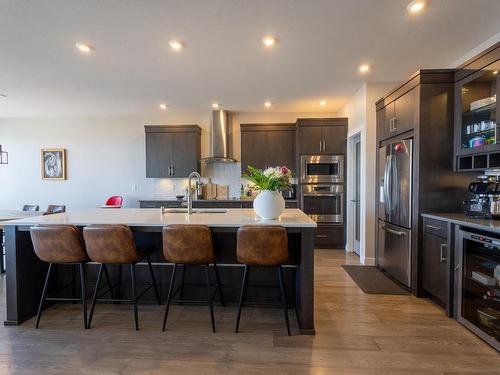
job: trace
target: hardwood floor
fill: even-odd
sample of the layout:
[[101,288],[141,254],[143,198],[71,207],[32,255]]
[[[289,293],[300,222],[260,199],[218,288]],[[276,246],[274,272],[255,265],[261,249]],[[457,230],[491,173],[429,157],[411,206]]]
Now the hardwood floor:
[[[80,305],[60,304],[45,311],[39,330],[34,330],[34,318],[18,327],[0,327],[0,374],[246,374],[473,374],[499,374],[500,355],[455,321],[447,318],[443,311],[425,299],[418,299],[412,296],[384,296],[364,294],[341,268],[344,263],[357,264],[357,258],[342,251],[316,250],[316,336],[287,336],[280,309],[245,308],[243,312],[239,335],[233,333],[237,307],[216,307],[217,334],[211,334],[208,308],[203,306],[172,306],[166,333],[160,331],[164,306],[139,306],[141,331],[134,331],[132,307],[124,305],[99,305],[96,310],[92,329],[85,331],[82,326]],[[292,330],[297,333],[296,321],[292,318]],[[2,291],[5,283],[3,276],[0,280]],[[4,319],[4,302],[0,317]]]

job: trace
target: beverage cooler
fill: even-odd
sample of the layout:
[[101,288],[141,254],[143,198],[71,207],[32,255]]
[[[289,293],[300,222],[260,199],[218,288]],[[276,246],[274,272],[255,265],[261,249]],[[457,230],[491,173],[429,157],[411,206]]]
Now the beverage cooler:
[[458,294],[458,321],[493,346],[496,350],[500,352],[500,234],[498,238],[466,230],[461,230],[459,240],[461,244],[459,248],[459,271]]

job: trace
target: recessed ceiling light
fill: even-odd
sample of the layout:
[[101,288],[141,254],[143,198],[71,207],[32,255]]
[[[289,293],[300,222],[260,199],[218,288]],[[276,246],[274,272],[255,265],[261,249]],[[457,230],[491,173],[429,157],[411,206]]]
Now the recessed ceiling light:
[[220,104],[215,102],[216,103],[212,103],[212,108],[216,109],[220,108]]
[[79,42],[75,44],[76,48],[81,52],[87,54],[93,51],[94,49],[94,47],[89,44]]
[[323,107],[327,105],[327,102],[325,100],[321,100],[319,104]]
[[160,102],[159,107],[161,110],[166,110],[168,108],[167,104],[163,103],[161,103]]
[[276,43],[276,39],[274,37],[270,36],[266,36],[262,38],[262,43],[267,47],[272,47]]
[[266,108],[270,108],[272,106],[272,102],[270,101],[266,101],[264,104],[264,105]]
[[494,70],[493,73],[493,75],[497,75],[498,74],[498,70]]
[[169,44],[172,49],[177,51],[182,49],[183,48],[183,44],[179,41],[175,40],[171,40],[170,42],[169,40]]
[[369,71],[370,69],[370,65],[366,64],[363,64],[359,66],[358,69],[361,73],[365,73]]
[[407,9],[409,12],[415,14],[421,11],[425,6],[425,1],[423,0],[414,0],[408,4]]

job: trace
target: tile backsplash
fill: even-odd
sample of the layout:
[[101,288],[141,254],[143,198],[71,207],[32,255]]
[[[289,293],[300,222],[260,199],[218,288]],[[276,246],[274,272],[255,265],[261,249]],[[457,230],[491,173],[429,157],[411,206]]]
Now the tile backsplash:
[[[240,163],[211,163],[207,164],[202,164],[202,182],[205,183],[211,178],[212,183],[229,186],[229,198],[236,198],[240,196],[240,189],[242,184],[246,185],[247,181],[241,178]],[[175,194],[185,194],[188,182],[188,178],[166,178],[164,179],[154,179],[152,189],[152,197],[158,199],[169,198],[175,198]]]

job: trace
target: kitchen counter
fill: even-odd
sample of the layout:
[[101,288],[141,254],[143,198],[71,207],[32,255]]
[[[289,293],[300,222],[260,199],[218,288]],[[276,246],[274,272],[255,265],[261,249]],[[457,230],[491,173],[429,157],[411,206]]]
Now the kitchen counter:
[[124,224],[136,227],[162,227],[169,224],[200,224],[212,227],[239,227],[243,225],[280,225],[286,227],[303,227],[314,228],[318,225],[299,209],[286,209],[278,220],[264,220],[257,216],[253,209],[227,209],[225,213],[195,213],[191,215],[184,213],[161,213],[160,209],[108,208],[104,209],[93,209],[50,215],[31,217],[7,222],[3,225],[26,226],[45,224],[67,224],[79,226],[84,226],[92,224]]
[[[217,263],[225,301],[230,304],[238,303],[243,267],[236,259],[236,232],[241,225],[280,225],[286,228],[288,239],[289,260],[283,268],[289,306],[296,306],[299,319],[299,329],[302,334],[314,334],[314,243],[317,224],[299,209],[286,209],[278,220],[261,220],[252,209],[228,209],[223,213],[161,213],[160,208],[133,209],[129,208],[100,208],[28,218],[5,222],[6,244],[6,271],[7,275],[6,292],[6,325],[17,325],[35,316],[45,277],[48,263],[40,261],[34,252],[29,230],[31,226],[41,224],[46,225],[69,224],[82,228],[87,225],[96,224],[125,224],[131,227],[137,247],[146,247],[154,250],[151,259],[157,277],[159,290],[162,300],[166,299],[172,267],[163,257],[162,244],[162,228],[169,224],[202,224],[211,227],[213,243],[217,253]],[[248,289],[248,300],[259,303],[279,303],[280,297],[275,271],[272,267],[261,267],[252,272],[252,283],[261,287]],[[71,283],[73,279],[73,265],[57,265],[58,272],[53,284],[53,291]],[[190,266],[186,276],[186,284],[200,284],[205,276],[200,267]],[[206,292],[204,288],[191,287],[186,289],[184,296],[187,300],[206,300]],[[146,262],[139,262],[136,266],[138,285],[149,280],[148,266]],[[119,281],[119,266],[112,265],[108,267],[112,284]],[[98,264],[90,263],[86,267],[88,280],[95,280]],[[141,303],[155,303],[155,296],[150,291],[141,298]],[[130,291],[128,287],[123,289],[123,298],[128,298]],[[296,324],[294,318],[291,324]]]
[[458,225],[464,226],[494,233],[500,234],[500,220],[494,220],[473,218],[466,215],[462,213],[435,213],[429,214],[425,213],[427,214],[422,214],[423,217],[449,222]]

